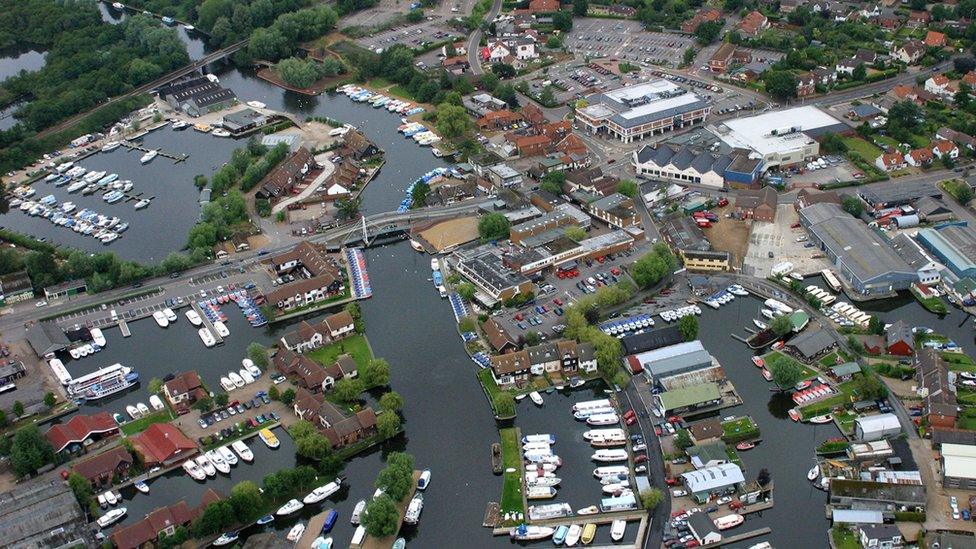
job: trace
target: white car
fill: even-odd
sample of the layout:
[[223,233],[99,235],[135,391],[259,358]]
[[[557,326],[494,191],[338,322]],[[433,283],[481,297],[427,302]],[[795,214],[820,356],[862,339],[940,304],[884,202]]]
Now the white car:
[[715,501],[716,505],[721,505],[729,503],[733,500],[731,496],[723,496]]
[[676,489],[672,490],[672,496],[675,497],[681,497],[689,495],[687,494],[689,493],[685,490],[681,489]]
[[35,306],[36,307],[38,308],[43,307],[48,305],[48,302],[45,300],[41,300],[36,303]]

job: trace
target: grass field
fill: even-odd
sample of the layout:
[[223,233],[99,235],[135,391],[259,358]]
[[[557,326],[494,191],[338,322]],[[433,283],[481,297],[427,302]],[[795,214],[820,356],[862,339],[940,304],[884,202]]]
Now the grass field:
[[358,367],[362,368],[365,365],[373,358],[367,341],[365,336],[361,334],[357,334],[352,336],[319,348],[305,354],[323,366],[331,365],[341,354],[350,354],[356,362]]
[[[781,364],[796,364],[801,370],[801,379],[805,380],[816,376],[817,372],[793,358],[776,351],[763,356],[767,367],[771,372]],[[785,389],[788,387],[781,387]]]
[[722,423],[723,433],[726,436],[736,437],[745,433],[754,433],[758,435],[758,428],[750,417],[744,416],[731,421],[725,422]]
[[852,532],[846,529],[839,527],[835,527],[832,531],[833,547],[836,549],[859,549],[862,547]]
[[518,430],[514,428],[500,429],[503,465],[505,469],[514,468],[514,473],[504,472],[503,491],[500,506],[502,513],[514,511],[524,512],[521,490],[521,475]]
[[155,423],[164,423],[170,421],[176,417],[168,408],[150,414],[139,419],[131,421],[122,425],[119,429],[127,436],[132,436],[145,430],[151,425]]
[[860,138],[849,137],[842,139],[850,151],[858,153],[862,158],[869,162],[873,162],[875,158],[881,155],[883,151],[871,143]]

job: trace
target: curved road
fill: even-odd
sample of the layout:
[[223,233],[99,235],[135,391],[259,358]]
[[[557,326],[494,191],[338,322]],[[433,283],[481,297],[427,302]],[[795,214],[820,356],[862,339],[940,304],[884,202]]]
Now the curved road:
[[[472,73],[476,75],[484,74],[480,63],[480,42],[483,32],[479,26],[470,34],[467,45],[467,51],[468,59]],[[486,16],[485,21],[493,21],[500,11],[502,4],[502,0],[494,0],[492,6]]]

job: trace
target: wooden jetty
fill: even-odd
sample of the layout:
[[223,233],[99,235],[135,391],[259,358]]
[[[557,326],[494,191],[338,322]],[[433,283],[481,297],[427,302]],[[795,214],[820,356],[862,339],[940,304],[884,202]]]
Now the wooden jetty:
[[131,336],[131,332],[124,318],[120,318],[118,322],[119,327],[122,334],[126,338]]
[[[161,150],[157,150],[158,156],[166,157],[172,160],[176,163],[184,162],[188,158],[189,154],[176,155],[165,152]],[[151,149],[133,143],[129,141],[122,141],[120,146],[133,150],[144,152],[150,152]]]
[[223,344],[224,342],[223,338],[221,337],[212,323],[199,305],[197,301],[193,300],[191,304],[192,309],[197,312],[201,319],[204,327],[209,331],[216,341],[215,346]]
[[497,502],[488,502],[483,522],[483,527],[490,528],[495,528],[500,522],[500,504]]
[[501,445],[498,443],[493,443],[491,446],[491,457],[492,469],[493,473],[497,475],[503,473],[503,463],[501,449]]
[[748,345],[748,341],[740,335],[732,333],[730,336],[740,342]]

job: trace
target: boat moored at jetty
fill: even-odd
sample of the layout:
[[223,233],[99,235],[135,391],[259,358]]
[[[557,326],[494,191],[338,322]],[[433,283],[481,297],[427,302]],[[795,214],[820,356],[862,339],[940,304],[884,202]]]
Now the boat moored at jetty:
[[194,309],[190,309],[185,312],[185,315],[189,322],[194,326],[202,326],[202,320],[198,313]]
[[163,311],[155,311],[152,315],[154,320],[159,327],[165,328],[169,326],[169,321]]
[[554,503],[528,507],[528,515],[531,520],[540,520],[572,516],[573,512],[571,506],[567,503]]
[[253,453],[243,440],[238,440],[233,442],[231,446],[235,453],[245,462],[249,463],[253,461]]
[[206,347],[212,347],[216,344],[216,340],[213,335],[208,328],[204,327],[198,330],[198,334],[201,339]]
[[292,499],[278,509],[275,514],[278,516],[285,516],[294,513],[298,511],[304,507],[303,503],[296,499]]
[[414,525],[418,523],[423,509],[423,495],[420,493],[416,493],[410,501],[404,516],[404,523],[407,524]]
[[122,508],[112,509],[97,519],[97,523],[100,528],[105,528],[123,518],[127,512],[127,508],[121,507]]
[[595,452],[591,457],[592,461],[605,462],[613,462],[626,461],[628,458],[628,454],[626,450],[622,449],[602,449]]
[[612,405],[609,399],[596,399],[598,400],[585,401],[579,402],[573,405],[572,408],[573,412],[587,409],[598,408],[602,408],[611,407]]
[[259,436],[261,439],[269,448],[274,449],[278,448],[280,446],[280,442],[270,429],[264,428],[259,431]]
[[307,495],[302,500],[304,504],[312,504],[320,502],[339,490],[341,486],[341,479],[338,478],[333,481],[325,485],[315,489]]
[[86,400],[90,401],[100,399],[124,390],[132,386],[138,382],[139,376],[128,367],[117,363],[72,380],[67,387],[68,394],[73,398]]
[[513,540],[524,541],[539,540],[549,538],[554,533],[555,529],[551,527],[528,525],[523,524],[510,530],[510,536]]
[[716,519],[713,521],[716,527],[720,530],[724,530],[732,528],[742,524],[744,521],[744,517],[739,514],[731,514]]

